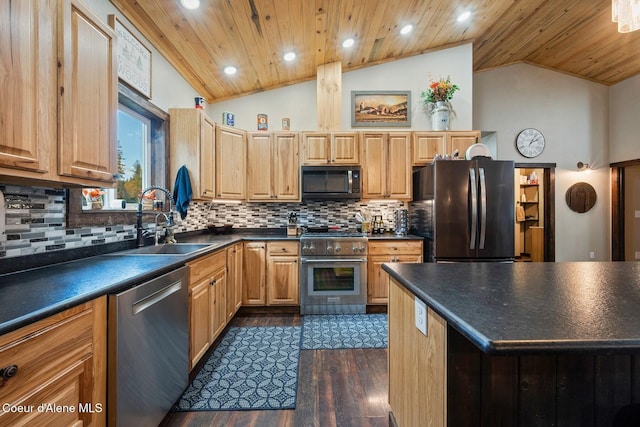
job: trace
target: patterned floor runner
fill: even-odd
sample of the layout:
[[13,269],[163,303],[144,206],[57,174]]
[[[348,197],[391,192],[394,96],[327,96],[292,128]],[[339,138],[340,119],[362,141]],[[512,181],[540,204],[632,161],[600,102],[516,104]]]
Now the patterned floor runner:
[[301,327],[231,327],[208,360],[173,408],[174,411],[248,410],[259,409],[295,409],[301,336]]
[[388,344],[388,323],[386,314],[354,314],[352,315],[304,315],[303,320],[303,332],[302,349],[343,349],[366,348],[386,348]]

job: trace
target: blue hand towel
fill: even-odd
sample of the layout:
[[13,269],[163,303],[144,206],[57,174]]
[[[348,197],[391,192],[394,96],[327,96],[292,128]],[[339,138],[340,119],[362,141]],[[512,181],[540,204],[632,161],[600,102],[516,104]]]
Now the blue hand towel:
[[176,211],[180,213],[181,219],[186,219],[188,207],[192,197],[192,189],[188,169],[184,165],[178,170],[174,186],[174,198],[176,206]]

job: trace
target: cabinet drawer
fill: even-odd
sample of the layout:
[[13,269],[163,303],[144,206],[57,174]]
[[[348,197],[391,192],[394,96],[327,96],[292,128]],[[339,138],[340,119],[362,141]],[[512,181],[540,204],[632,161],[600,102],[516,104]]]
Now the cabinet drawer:
[[226,250],[222,250],[210,255],[204,256],[194,261],[187,263],[190,274],[190,286],[196,284],[204,278],[210,277],[217,271],[222,268],[226,268]]
[[274,241],[267,243],[267,252],[269,256],[286,255],[297,255],[299,252],[299,242],[284,242]]
[[61,319],[57,323],[42,322],[43,328],[35,330],[30,326],[24,328],[23,334],[20,329],[10,336],[0,337],[0,369],[15,365],[18,369],[14,376],[7,380],[0,380],[0,402],[17,402],[24,396],[29,394],[41,384],[45,384],[62,375],[67,375],[70,368],[93,356],[93,322],[94,318],[92,310],[86,310],[78,313],[69,312],[70,316]]
[[368,245],[368,251],[369,255],[405,254],[408,255],[421,255],[422,253],[423,241],[416,241],[398,240],[396,241],[374,242],[370,241]]

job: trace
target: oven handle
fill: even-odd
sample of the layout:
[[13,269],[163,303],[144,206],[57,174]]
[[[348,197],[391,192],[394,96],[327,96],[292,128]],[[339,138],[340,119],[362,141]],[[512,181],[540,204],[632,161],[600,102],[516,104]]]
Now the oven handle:
[[315,259],[301,258],[301,263],[339,263],[352,262],[363,263],[367,262],[367,258],[351,258],[337,259],[339,258],[331,259]]

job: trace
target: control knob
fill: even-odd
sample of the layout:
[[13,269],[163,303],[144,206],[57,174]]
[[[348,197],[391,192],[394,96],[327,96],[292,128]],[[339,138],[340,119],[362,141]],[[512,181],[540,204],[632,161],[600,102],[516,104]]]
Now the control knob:
[[333,245],[331,243],[327,243],[326,248],[326,252],[329,253],[333,253],[334,251]]
[[342,249],[338,243],[336,243],[334,247],[334,251],[335,253],[339,253],[343,250]]

